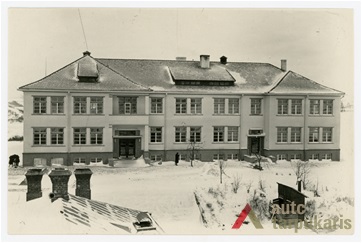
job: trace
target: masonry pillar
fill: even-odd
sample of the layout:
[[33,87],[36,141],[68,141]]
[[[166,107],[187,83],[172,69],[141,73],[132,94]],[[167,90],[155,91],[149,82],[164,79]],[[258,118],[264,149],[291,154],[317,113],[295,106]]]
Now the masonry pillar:
[[76,188],[75,192],[76,196],[83,197],[88,199],[92,199],[91,198],[90,179],[92,174],[92,171],[88,168],[79,168],[74,171],[74,174],[76,178]]
[[63,168],[55,168],[50,172],[49,176],[51,180],[52,184],[52,192],[50,196],[52,202],[59,198],[62,198],[66,200],[69,200],[68,189],[68,184],[69,178],[72,173],[67,169]]
[[33,168],[35,169],[30,169],[26,172],[25,176],[27,181],[27,186],[26,201],[28,201],[42,197],[41,183],[43,175],[44,170],[39,168]]
[[144,143],[144,158],[147,159],[149,158],[149,141],[150,137],[149,139],[150,133],[149,126],[147,125],[145,125],[144,130],[143,145]]

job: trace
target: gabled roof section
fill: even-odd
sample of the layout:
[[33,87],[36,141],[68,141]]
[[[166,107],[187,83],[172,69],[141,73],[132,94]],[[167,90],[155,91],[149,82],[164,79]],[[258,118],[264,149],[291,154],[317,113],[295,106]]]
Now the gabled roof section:
[[[86,55],[49,75],[37,81],[21,87],[19,89],[24,91],[27,90],[79,90],[102,91],[112,91],[116,90],[123,91],[147,91],[149,89],[133,81],[121,74],[107,67],[90,56]],[[93,75],[96,70],[99,76],[96,82],[79,82],[78,73],[79,75],[79,67],[86,68],[89,65],[93,65],[93,68],[81,71],[83,75]],[[97,70],[93,69],[95,65]],[[84,64],[87,66],[82,66]]]
[[179,62],[178,66],[173,66],[169,67],[172,77],[174,81],[230,81],[234,82],[235,80],[226,69],[214,64],[210,64],[210,68],[200,68],[199,63],[195,62]]
[[343,95],[344,93],[340,91],[327,87],[307,78],[292,71],[288,71],[284,77],[271,89],[267,92],[270,94],[324,94],[328,94]]

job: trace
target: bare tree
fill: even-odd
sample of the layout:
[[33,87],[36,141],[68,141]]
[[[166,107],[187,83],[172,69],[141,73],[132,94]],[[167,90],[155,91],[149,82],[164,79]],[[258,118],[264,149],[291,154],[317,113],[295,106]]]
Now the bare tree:
[[309,182],[309,177],[311,170],[311,164],[307,161],[295,160],[293,161],[292,159],[291,164],[292,168],[297,178],[297,183],[299,178],[301,180],[302,180],[304,190],[306,189]]
[[254,153],[254,155],[255,155],[257,159],[258,165],[254,165],[253,169],[254,168],[255,169],[259,169],[260,171],[264,169],[262,168],[261,163],[262,157],[259,151],[258,153]]
[[225,169],[227,165],[225,160],[221,159],[218,160],[220,172],[220,184],[222,184],[222,180],[223,181],[222,179],[224,173],[226,176],[225,172]]
[[197,155],[199,155],[200,150],[202,150],[202,144],[199,143],[195,141],[195,139],[191,140],[189,140],[187,148],[189,157],[190,159],[191,166],[192,168],[194,164],[193,162],[195,159]]

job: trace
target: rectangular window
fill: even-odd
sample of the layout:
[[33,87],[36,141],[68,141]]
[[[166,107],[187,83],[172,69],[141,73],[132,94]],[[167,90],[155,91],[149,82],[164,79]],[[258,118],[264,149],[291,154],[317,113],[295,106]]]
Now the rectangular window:
[[86,109],[87,103],[87,97],[74,97],[74,113],[77,114],[85,114],[87,111],[87,107]]
[[150,157],[151,161],[155,162],[158,161],[162,161],[162,156],[160,155],[151,155]]
[[287,158],[286,154],[277,154],[277,160],[286,160]]
[[151,132],[150,137],[150,141],[153,142],[162,142],[162,127],[151,127],[150,132]]
[[214,127],[214,134],[213,141],[216,142],[223,142],[224,140],[224,127]]
[[309,142],[315,143],[319,142],[319,128],[317,127],[311,127],[309,130]]
[[163,113],[163,98],[151,98],[151,114],[158,114]]
[[90,140],[91,144],[98,145],[104,144],[103,143],[103,128],[91,128],[90,131]]
[[223,98],[214,98],[214,114],[224,114],[225,112],[225,99]]
[[288,134],[288,128],[286,127],[280,127],[278,128],[277,129],[277,142],[280,143],[285,143],[287,142]]
[[103,114],[103,97],[90,97],[90,113],[93,114]]
[[46,109],[47,110],[46,106],[47,104],[47,98],[45,97],[33,97],[33,113],[36,114],[45,114],[47,113]]
[[278,99],[278,114],[279,114],[283,115],[288,114],[288,99]]
[[330,128],[324,127],[322,130],[322,142],[332,142],[332,128]]
[[228,141],[230,142],[234,142],[238,141],[238,127],[228,127]]
[[299,115],[302,114],[302,100],[300,99],[292,99],[291,102],[291,114],[295,115]]
[[331,160],[332,158],[332,154],[331,153],[327,153],[323,155],[323,159],[326,160]]
[[299,127],[292,127],[291,130],[291,142],[300,143],[301,141],[301,128]]
[[186,142],[186,127],[175,127],[175,142]]
[[46,145],[46,141],[47,133],[46,128],[34,128],[33,131],[33,144],[36,145]]
[[176,114],[186,114],[187,110],[187,99],[185,98],[176,98]]
[[85,164],[85,158],[75,158],[73,162],[75,164]]
[[263,99],[257,98],[251,98],[251,115],[260,115],[261,113],[261,100]]
[[317,115],[315,114],[320,114],[320,100],[310,100],[310,114]]
[[229,114],[239,114],[239,99],[237,98],[230,98],[228,104],[229,105],[228,110]]
[[73,141],[75,145],[84,144],[86,144],[86,128],[75,128],[73,129],[74,135],[73,133],[74,140],[75,141]]
[[119,114],[137,114],[137,97],[118,97],[119,103]]
[[51,144],[55,144],[55,145],[59,144],[63,144],[64,140],[64,128],[51,128]]
[[311,160],[319,160],[319,154],[311,154],[309,158]]
[[201,127],[190,127],[190,141],[193,142],[201,142]]
[[227,157],[228,160],[238,160],[238,154],[228,154]]
[[224,154],[214,154],[213,156],[213,160],[224,160]]
[[52,97],[51,98],[51,113],[54,114],[63,114],[64,112],[64,97],[56,96]]
[[293,160],[300,160],[301,158],[301,154],[292,154],[290,159]]
[[103,162],[102,158],[91,158],[90,161],[90,163],[102,163]]
[[323,100],[323,114],[332,115],[333,113],[333,100]]
[[202,112],[202,99],[200,98],[192,98],[190,102],[191,102],[191,114],[201,114]]

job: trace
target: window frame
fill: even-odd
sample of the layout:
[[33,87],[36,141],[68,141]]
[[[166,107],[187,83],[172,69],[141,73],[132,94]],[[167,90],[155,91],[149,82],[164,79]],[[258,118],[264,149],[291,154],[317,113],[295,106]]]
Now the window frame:
[[51,96],[51,114],[64,114],[64,96]]
[[162,114],[163,112],[163,98],[161,97],[152,97],[150,98],[151,100],[150,104],[151,102],[150,114]]
[[225,114],[225,98],[214,98],[214,114]]
[[[100,96],[91,96],[90,99],[90,114],[104,114],[104,97]],[[91,106],[94,105],[95,105],[95,108]],[[93,102],[92,100],[93,98]]]
[[90,144],[93,145],[103,145],[103,127],[91,127],[90,130]]
[[278,103],[277,112],[278,115],[288,115],[289,103],[288,99],[278,99]]
[[190,98],[190,113],[193,114],[202,114],[202,98]]
[[191,127],[190,128],[190,142],[201,143],[201,134],[202,130],[201,126],[193,126]]
[[309,100],[310,104],[310,109],[309,114],[312,115],[320,115],[320,100],[318,99],[311,99]]
[[163,139],[162,137],[163,129],[162,127],[151,127],[150,130],[150,143],[162,143]]
[[251,115],[262,115],[262,98],[250,98],[251,109],[250,112]]
[[[309,127],[309,140],[308,138],[309,143],[319,143],[320,141],[319,136],[320,134],[319,127]],[[317,136],[313,136],[316,134],[317,134]],[[311,130],[314,129],[314,131]],[[316,141],[315,139],[316,137]]]
[[240,112],[240,99],[238,98],[229,98],[228,101],[228,113],[231,114],[239,114]]
[[63,145],[64,143],[64,128],[54,127],[50,129],[51,137],[51,145]]
[[[47,145],[47,128],[41,127],[35,127],[37,128],[33,128],[33,145],[37,146],[46,145]],[[37,144],[36,142],[37,140]]]
[[[303,111],[303,100],[301,99],[291,99],[291,115],[302,115]],[[298,113],[298,112],[300,108],[300,113]],[[296,102],[300,102],[301,103],[296,103]]]
[[187,114],[187,98],[175,98],[175,113],[178,114]]
[[[288,127],[277,127],[277,143],[288,143]],[[285,135],[284,133],[285,130]],[[284,134],[285,136],[282,135]]]
[[[290,136],[291,141],[289,142],[294,143],[301,143],[302,141],[302,128],[300,127],[291,127],[291,138]],[[299,135],[299,139],[297,139],[298,137]]]
[[221,126],[214,126],[213,129],[213,142],[216,143],[221,143],[225,142],[225,137],[224,139],[225,131],[225,127]]
[[333,115],[333,99],[324,99],[323,101],[323,105],[322,114],[325,115]]
[[85,96],[74,96],[73,99],[73,113],[76,114],[87,114],[87,97]]
[[228,126],[228,137],[227,141],[230,142],[238,142],[239,140],[239,127],[237,126]]
[[[73,130],[73,145],[85,145],[87,141],[87,129],[83,127],[74,127]],[[75,131],[78,129],[80,131]],[[84,140],[84,144],[82,141]],[[78,143],[76,142],[77,140],[78,142]],[[83,137],[84,134],[84,138]]]
[[178,126],[180,127],[175,127],[175,143],[184,143],[188,141],[186,141],[187,135],[187,129],[186,127]]
[[45,96],[33,96],[33,114],[37,114],[39,115],[43,114],[47,114],[47,97]]
[[[322,130],[322,142],[325,143],[332,143],[333,141],[333,128],[331,127],[323,127]],[[329,134],[329,138],[328,136]]]

